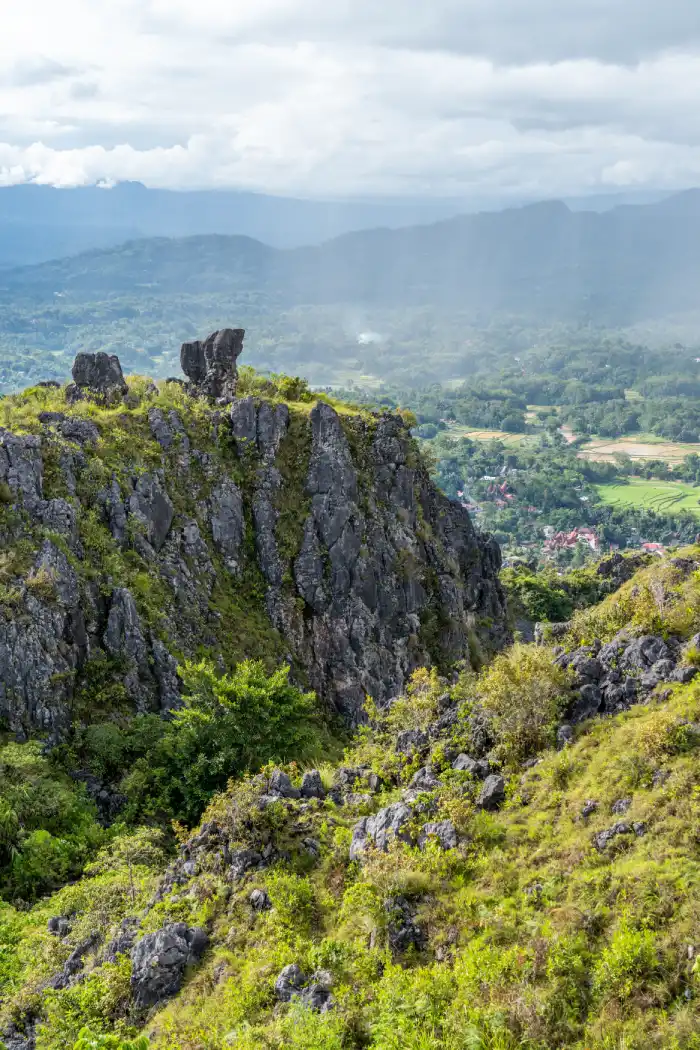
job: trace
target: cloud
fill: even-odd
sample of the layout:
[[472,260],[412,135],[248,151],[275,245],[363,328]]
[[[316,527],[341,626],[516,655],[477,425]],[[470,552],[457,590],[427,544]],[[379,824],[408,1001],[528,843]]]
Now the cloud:
[[484,200],[567,195],[620,186],[680,187],[700,181],[700,24],[695,0],[616,0],[613,18],[608,0],[440,0],[268,0],[112,0],[108,5],[89,0],[27,0],[4,15],[0,55],[0,184],[31,181],[63,186],[133,179],[164,187],[233,187],[307,196],[430,195]]
[[16,62],[7,70],[2,78],[13,85],[20,87],[30,87],[36,85],[48,84],[56,80],[76,75],[77,70],[52,59],[45,57],[28,56]]

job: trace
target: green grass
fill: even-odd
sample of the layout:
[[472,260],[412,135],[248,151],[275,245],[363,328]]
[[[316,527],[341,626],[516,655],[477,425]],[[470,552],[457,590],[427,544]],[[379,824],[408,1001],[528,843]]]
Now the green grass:
[[700,488],[677,482],[648,481],[640,478],[631,478],[627,484],[603,484],[596,487],[602,501],[607,504],[619,507],[642,507],[661,512],[688,510],[700,516]]

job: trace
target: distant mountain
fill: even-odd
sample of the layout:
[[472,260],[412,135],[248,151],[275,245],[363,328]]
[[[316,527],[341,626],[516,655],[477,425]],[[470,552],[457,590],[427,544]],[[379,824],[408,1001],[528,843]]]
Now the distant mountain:
[[87,248],[114,245],[131,238],[160,236],[179,237],[206,234],[247,235],[280,248],[318,243],[349,231],[380,225],[398,227],[444,218],[465,210],[463,202],[447,200],[402,201],[312,201],[233,191],[173,191],[147,188],[139,183],[122,183],[112,188],[86,187],[65,189],[29,184],[0,188],[0,265],[32,263],[77,253]]
[[549,202],[503,211],[461,216],[433,224],[397,229],[380,228],[347,234],[317,246],[279,251],[247,237],[203,236],[180,239],[148,239],[2,274],[3,296],[28,295],[42,297],[67,292],[83,300],[113,295],[206,294],[248,291],[268,294],[284,305],[349,303],[375,307],[427,306],[440,310],[467,311],[479,322],[495,314],[518,315],[536,322],[558,320],[610,325],[625,325],[698,308],[700,281],[700,191],[691,191],[654,204],[619,207],[605,213],[573,212],[562,202]]
[[[492,200],[457,198],[453,199],[316,201],[223,190],[210,191],[173,191],[148,188],[132,181],[111,188],[87,187],[65,189],[29,184],[0,188],[0,267],[30,264],[71,255],[90,249],[117,245],[129,239],[155,237],[181,237],[216,234],[248,236],[282,249],[317,244],[345,233],[375,227],[397,228],[429,223],[465,213],[473,213],[486,207],[496,211],[504,206],[495,196]],[[573,210],[603,211],[618,204],[660,199],[664,194],[647,191],[590,196],[566,201]]]

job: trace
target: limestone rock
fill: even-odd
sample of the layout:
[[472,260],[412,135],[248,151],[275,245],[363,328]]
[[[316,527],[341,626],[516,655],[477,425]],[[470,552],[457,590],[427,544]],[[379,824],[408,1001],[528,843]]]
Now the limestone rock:
[[235,397],[237,382],[237,360],[243,350],[244,329],[223,329],[213,333],[204,340],[183,344],[181,350],[181,368],[189,380],[190,388],[196,393],[224,403],[232,401]]
[[157,552],[161,549],[169,533],[174,517],[174,507],[166,490],[161,475],[155,472],[141,474],[137,479],[129,502],[129,514],[143,527],[145,539]]
[[404,802],[397,802],[378,811],[374,816],[362,818],[354,827],[350,849],[350,860],[357,860],[373,844],[379,851],[387,851],[391,842],[398,839],[410,843],[410,836],[406,827],[412,816],[411,810]]
[[421,850],[424,850],[431,838],[436,838],[443,850],[450,850],[456,848],[458,842],[456,830],[452,822],[448,820],[434,822],[429,822],[424,825],[420,833],[418,840],[418,845]]
[[134,1003],[139,1010],[156,1006],[177,994],[182,984],[187,966],[199,960],[208,943],[207,934],[202,929],[189,927],[184,923],[172,923],[153,933],[146,935],[137,942],[131,953],[132,965],[131,990]]
[[485,780],[483,786],[476,803],[477,808],[489,811],[497,810],[505,800],[505,781],[502,776],[495,774],[491,774]]
[[118,356],[99,352],[94,354],[90,353],[79,353],[76,357],[72,368],[73,382],[67,392],[68,399],[73,400],[89,397],[106,404],[113,404],[124,398],[128,391]]
[[326,794],[319,770],[312,770],[304,773],[301,786],[301,794],[302,798],[311,798],[324,799]]
[[210,500],[210,516],[212,535],[216,548],[222,556],[228,569],[233,572],[237,570],[239,562],[239,552],[244,532],[243,500],[239,489],[233,481],[226,477],[213,491]]
[[0,481],[5,482],[11,492],[21,504],[29,510],[33,509],[42,498],[43,492],[43,469],[41,451],[41,438],[33,435],[16,435],[0,428]]
[[416,920],[416,912],[414,904],[404,895],[396,894],[386,899],[384,903],[384,908],[387,918],[387,939],[389,948],[394,956],[401,956],[411,949],[420,950],[424,945],[425,937]]
[[452,765],[452,770],[467,772],[476,778],[483,779],[488,776],[490,767],[488,761],[475,759],[463,753],[457,756]]

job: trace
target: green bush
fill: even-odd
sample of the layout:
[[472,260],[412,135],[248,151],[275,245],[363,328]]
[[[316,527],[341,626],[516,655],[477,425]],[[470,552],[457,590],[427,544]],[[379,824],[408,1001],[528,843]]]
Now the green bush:
[[78,1040],[74,1045],[73,1050],[149,1050],[149,1040],[144,1036],[131,1040],[122,1040],[116,1035],[97,1035],[87,1028],[83,1028],[79,1034]]
[[615,933],[609,945],[603,952],[598,961],[594,974],[594,989],[599,996],[623,1001],[629,998],[633,992],[641,991],[659,968],[654,936],[651,931],[633,929],[623,924]]
[[245,661],[229,674],[220,675],[210,661],[187,662],[180,671],[185,691],[184,706],[173,714],[162,735],[125,780],[125,788],[133,811],[150,812],[194,824],[214,794],[224,788],[230,778],[258,769],[269,761],[280,762],[312,756],[319,747],[319,734],[313,694],[303,692],[288,682],[289,667],[282,667],[268,676],[261,661]]
[[0,747],[0,895],[30,901],[62,884],[68,879],[78,874],[93,851],[104,842],[107,833],[97,824],[96,810],[82,786],[56,768],[36,743],[21,744],[10,743]]
[[479,679],[478,688],[484,710],[491,719],[500,757],[508,764],[515,765],[552,744],[558,718],[567,697],[567,673],[557,666],[549,649],[531,645],[516,644],[508,651],[498,655]]

